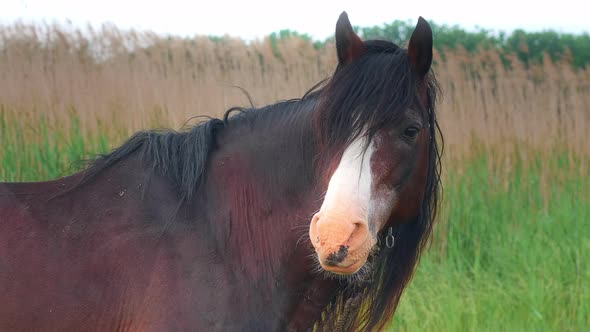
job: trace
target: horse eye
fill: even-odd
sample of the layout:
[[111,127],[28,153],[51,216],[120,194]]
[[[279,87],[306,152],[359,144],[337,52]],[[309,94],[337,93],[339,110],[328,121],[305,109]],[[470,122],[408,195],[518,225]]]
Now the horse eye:
[[408,138],[413,139],[416,137],[420,130],[417,126],[410,126],[404,130],[404,136]]

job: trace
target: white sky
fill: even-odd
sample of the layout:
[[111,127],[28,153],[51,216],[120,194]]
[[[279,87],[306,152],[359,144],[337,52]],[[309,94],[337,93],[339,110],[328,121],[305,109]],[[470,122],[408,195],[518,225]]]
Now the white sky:
[[488,29],[510,31],[520,27],[530,32],[546,29],[577,33],[590,31],[589,2],[582,0],[537,1],[495,0],[485,2],[457,0],[395,0],[381,1],[357,0],[353,1],[293,0],[287,1],[251,0],[231,1],[227,0],[187,1],[172,0],[156,1],[95,0],[91,1],[45,0],[0,0],[0,23],[4,24],[20,20],[24,22],[65,22],[69,20],[76,26],[84,27],[88,23],[97,26],[105,22],[113,23],[120,28],[132,28],[182,36],[227,34],[246,39],[260,38],[280,29],[290,29],[309,34],[316,39],[324,39],[333,34],[336,21],[341,11],[346,10],[353,25],[364,26],[380,25],[397,19],[417,21],[418,15],[440,24],[456,24],[468,30],[478,26]]

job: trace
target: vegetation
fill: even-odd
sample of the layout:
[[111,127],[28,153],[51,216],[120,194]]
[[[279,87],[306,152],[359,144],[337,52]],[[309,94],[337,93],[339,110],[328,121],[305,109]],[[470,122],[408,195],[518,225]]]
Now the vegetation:
[[[586,137],[590,122],[590,70],[583,40],[589,36],[552,35],[556,57],[547,49],[528,46],[529,61],[522,62],[516,47],[520,32],[501,37],[483,31],[478,36],[463,34],[457,27],[435,27],[438,48],[435,67],[444,95],[438,110],[445,141],[444,168],[444,197],[432,244],[402,300],[391,330],[418,331],[506,330],[511,331],[584,331],[590,324],[590,213],[590,144]],[[248,100],[235,85],[247,88],[256,106],[301,95],[312,85],[332,73],[336,57],[331,40],[321,45],[289,31],[249,44],[230,38],[199,37],[191,40],[160,37],[149,33],[125,32],[106,26],[98,31],[70,32],[58,27],[9,26],[0,29],[0,181],[33,181],[59,177],[78,169],[75,162],[119,145],[129,135],[140,128],[181,127],[193,115],[219,116],[230,106],[248,104]],[[391,39],[401,43],[407,34],[407,22],[382,28]],[[369,38],[383,32],[360,29]]]
[[[445,183],[444,212],[435,233],[435,240],[429,253],[423,260],[412,283],[403,297],[390,331],[585,331],[590,324],[590,287],[587,281],[590,276],[590,228],[587,223],[590,218],[590,177],[575,172],[567,157],[556,153],[549,156],[538,156],[527,166],[515,156],[514,162],[503,167],[489,168],[487,159],[489,155],[474,156],[462,175],[449,170]],[[509,174],[504,167],[514,167]]]
[[[442,53],[448,50],[455,50],[462,47],[473,55],[482,49],[495,49],[500,51],[504,54],[516,54],[520,60],[526,64],[530,62],[541,63],[546,53],[551,57],[552,61],[565,60],[569,62],[577,68],[583,68],[590,63],[590,37],[589,33],[577,34],[559,33],[550,30],[539,32],[526,32],[522,29],[516,30],[510,33],[493,31],[480,28],[474,32],[470,32],[458,26],[440,25],[433,23],[432,27],[435,38],[434,45],[437,50]],[[379,26],[360,28],[356,29],[366,38],[384,39],[391,40],[401,45],[408,40],[416,22],[396,20],[390,24]]]
[[[464,49],[471,54],[475,54],[483,49],[491,49],[499,51],[502,55],[513,54],[517,55],[518,60],[527,65],[531,63],[542,63],[545,55],[549,55],[553,62],[562,61],[569,63],[576,68],[585,68],[590,62],[590,35],[586,32],[581,34],[561,33],[550,30],[538,32],[527,32],[521,29],[507,33],[503,31],[496,31],[480,28],[472,32],[457,26],[441,25],[430,22],[435,37],[434,47],[442,54],[459,49]],[[365,39],[380,39],[389,40],[399,45],[404,45],[409,38],[415,26],[415,22],[396,20],[391,23],[372,27],[355,27],[356,31]],[[276,46],[278,40],[296,37],[311,42],[312,38],[308,35],[287,29],[272,33],[269,37],[275,51],[276,56],[281,57]],[[324,41],[314,41],[314,46],[318,49],[327,45],[334,38],[329,38]],[[503,63],[507,66],[511,64],[507,62]]]

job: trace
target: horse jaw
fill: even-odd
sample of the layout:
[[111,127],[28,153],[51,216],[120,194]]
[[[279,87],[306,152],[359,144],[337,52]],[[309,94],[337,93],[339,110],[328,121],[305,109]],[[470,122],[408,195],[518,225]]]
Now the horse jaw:
[[327,271],[343,275],[351,275],[360,270],[365,264],[377,241],[377,233],[389,216],[393,207],[395,193],[392,189],[386,192],[374,190],[374,181],[375,175],[371,167],[371,160],[375,151],[374,141],[367,145],[366,137],[361,136],[349,145],[343,154],[339,164],[329,181],[328,188],[320,210],[313,216],[310,226],[310,238],[315,250],[321,267]]

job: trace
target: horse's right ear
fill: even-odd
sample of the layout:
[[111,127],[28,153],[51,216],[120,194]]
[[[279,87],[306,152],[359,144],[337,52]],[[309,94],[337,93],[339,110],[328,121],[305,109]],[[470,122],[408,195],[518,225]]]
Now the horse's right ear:
[[366,46],[354,31],[350,23],[346,12],[342,12],[336,24],[336,34],[335,34],[337,53],[339,62],[339,66],[349,64],[366,52]]

